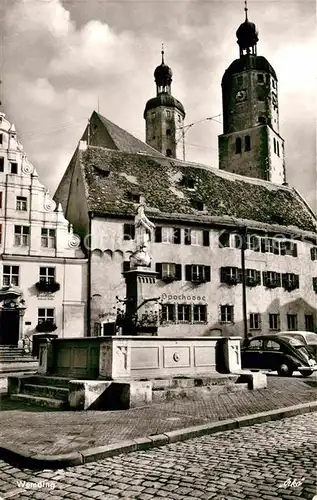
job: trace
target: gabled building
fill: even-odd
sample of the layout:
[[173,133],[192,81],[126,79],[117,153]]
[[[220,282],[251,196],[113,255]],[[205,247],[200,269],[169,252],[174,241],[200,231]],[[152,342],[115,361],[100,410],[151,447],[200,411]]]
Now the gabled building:
[[84,335],[85,321],[86,281],[86,267],[87,260],[80,248],[80,239],[73,232],[72,226],[65,218],[61,206],[56,204],[49,195],[48,191],[40,182],[35,168],[29,161],[18,139],[14,125],[9,122],[4,113],[0,113],[0,280],[0,345],[6,344],[15,345],[24,337],[32,337],[33,333],[54,331],[60,336],[77,336]]
[[[170,97],[171,72],[156,69],[155,78],[164,74],[165,82],[157,81],[158,93],[152,108],[148,101],[145,110],[147,144],[143,143],[95,112],[55,194],[55,201],[61,204],[67,218],[84,241],[88,258],[88,320],[90,334],[108,334],[108,323],[115,319],[118,300],[125,300],[126,287],[122,272],[129,269],[129,257],[135,248],[133,220],[139,205],[144,204],[146,214],[156,227],[151,243],[152,267],[158,274],[154,296],[160,297],[161,311],[160,335],[210,335],[219,328],[224,335],[254,333],[266,333],[287,329],[313,330],[316,326],[317,270],[317,222],[314,213],[296,190],[285,183],[283,143],[278,131],[278,117],[272,108],[274,71],[266,60],[256,55],[257,32],[255,26],[247,20],[237,32],[241,58],[227,69],[223,80],[224,132],[220,138],[220,169],[176,159],[177,150],[170,154],[165,142],[154,140],[151,120],[155,121],[157,129],[166,142],[167,110],[175,116],[182,111],[181,120],[186,115]],[[265,100],[257,93],[264,77]],[[257,105],[256,118],[261,112],[265,121],[257,121],[251,112]]]

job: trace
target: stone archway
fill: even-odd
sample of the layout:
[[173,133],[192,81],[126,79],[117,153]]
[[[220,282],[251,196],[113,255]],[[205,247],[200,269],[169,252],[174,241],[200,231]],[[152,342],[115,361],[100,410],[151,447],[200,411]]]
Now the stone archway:
[[0,345],[10,345],[17,346],[18,342],[22,335],[22,321],[25,310],[24,301],[22,298],[22,290],[12,285],[0,289]]

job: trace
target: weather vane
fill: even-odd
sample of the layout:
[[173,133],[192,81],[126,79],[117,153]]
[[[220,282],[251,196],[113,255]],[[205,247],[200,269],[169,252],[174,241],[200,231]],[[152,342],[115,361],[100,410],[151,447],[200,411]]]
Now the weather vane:
[[247,15],[248,11],[247,0],[244,1],[245,7],[244,7],[246,19],[247,21],[248,19]]
[[162,56],[162,64],[164,64],[164,43],[162,43],[162,48],[161,52]]

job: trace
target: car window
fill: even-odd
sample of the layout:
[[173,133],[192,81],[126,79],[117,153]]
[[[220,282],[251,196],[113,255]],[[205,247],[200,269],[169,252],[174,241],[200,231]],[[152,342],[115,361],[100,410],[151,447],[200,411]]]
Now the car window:
[[262,347],[263,341],[259,339],[253,339],[255,340],[251,340],[248,346],[248,349],[254,350],[258,350],[262,349]]
[[273,340],[266,340],[264,344],[264,349],[268,350],[279,351],[280,349],[280,344],[277,342]]
[[313,333],[309,334],[307,334],[306,337],[307,343],[317,344],[317,335]]

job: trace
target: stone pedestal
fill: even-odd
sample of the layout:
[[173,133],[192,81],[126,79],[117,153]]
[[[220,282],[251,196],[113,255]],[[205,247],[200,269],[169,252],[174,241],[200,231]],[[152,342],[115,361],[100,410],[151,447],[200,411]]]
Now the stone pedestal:
[[136,332],[129,331],[127,326],[122,333],[127,335],[136,334],[143,334],[147,335],[152,334],[156,335],[159,324],[159,307],[156,287],[155,286],[157,273],[148,267],[139,266],[129,271],[123,273],[126,281],[126,296],[127,300],[126,305],[126,314],[127,318],[136,318],[137,330]]
[[39,349],[39,363],[38,374],[49,374],[52,369],[53,365],[53,347],[51,341],[48,339],[43,339],[40,344]]
[[240,371],[242,367],[241,366],[241,356],[240,347],[241,337],[230,337],[225,339],[224,350],[224,357],[225,361],[226,369],[228,373],[236,373]]

